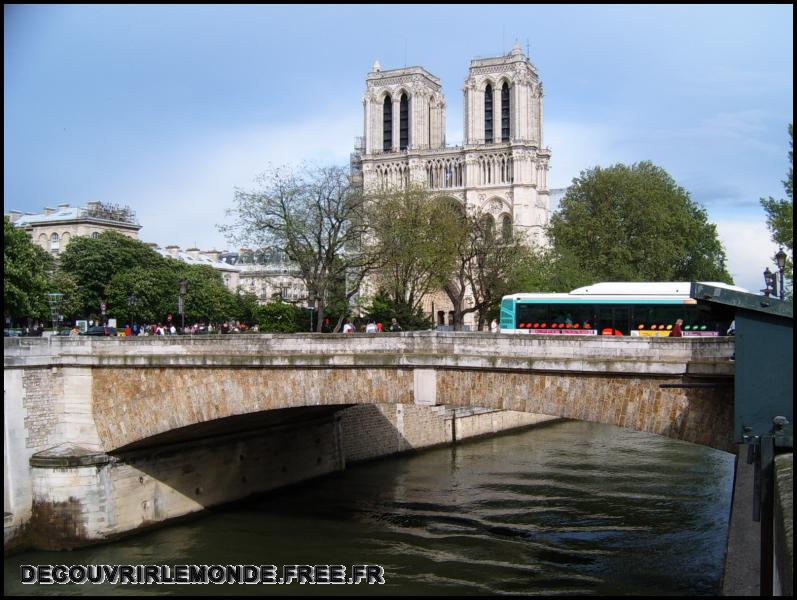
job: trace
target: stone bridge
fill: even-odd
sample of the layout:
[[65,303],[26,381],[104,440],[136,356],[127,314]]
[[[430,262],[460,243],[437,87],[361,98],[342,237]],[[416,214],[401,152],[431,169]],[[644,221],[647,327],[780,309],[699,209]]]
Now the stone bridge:
[[[412,411],[475,407],[607,423],[733,451],[733,338],[661,338],[505,335],[488,333],[409,332],[400,334],[296,335],[251,335],[115,338],[4,338],[6,524],[61,522],[64,547],[137,528],[229,499],[221,490],[214,496],[210,489],[232,489],[217,471],[229,476],[229,466],[199,476],[196,465],[210,465],[221,444],[241,460],[235,469],[238,497],[262,471],[245,471],[244,455],[296,448],[280,469],[283,475],[292,468],[286,462],[314,449],[306,458],[324,472],[342,468],[340,423],[334,424],[332,414],[347,406],[394,406],[387,427],[366,431],[358,424],[350,436],[402,434]],[[270,447],[243,450],[236,434],[255,422],[284,432],[270,437]],[[210,448],[185,450],[193,456],[190,466],[162,450],[205,435],[228,436]],[[285,432],[287,421],[275,415],[302,414],[313,441],[300,444]],[[192,504],[177,503],[175,493]],[[414,447],[405,441],[396,450]]]

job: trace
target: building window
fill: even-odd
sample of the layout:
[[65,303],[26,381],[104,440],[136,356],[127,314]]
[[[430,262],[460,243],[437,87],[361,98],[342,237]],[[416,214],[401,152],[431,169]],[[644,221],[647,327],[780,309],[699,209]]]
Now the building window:
[[512,221],[510,215],[504,215],[502,219],[502,237],[504,241],[511,241],[512,237]]
[[501,96],[502,142],[510,142],[510,97],[508,84],[505,82],[502,87]]
[[388,152],[392,150],[392,128],[393,124],[392,119],[392,101],[389,95],[385,97],[383,108],[383,151]]
[[482,216],[483,232],[486,240],[490,241],[494,239],[495,235],[495,220],[490,214],[486,214]]
[[53,233],[50,238],[50,248],[51,252],[56,253],[60,250],[60,239],[58,233]]
[[400,150],[405,150],[408,146],[408,99],[406,94],[402,94],[400,101]]
[[485,121],[484,125],[485,135],[485,143],[493,143],[493,91],[491,85],[488,84],[485,90],[484,103],[485,111],[484,109]]
[[94,233],[93,231],[91,235],[92,239],[98,239],[100,235],[100,233],[96,231]]

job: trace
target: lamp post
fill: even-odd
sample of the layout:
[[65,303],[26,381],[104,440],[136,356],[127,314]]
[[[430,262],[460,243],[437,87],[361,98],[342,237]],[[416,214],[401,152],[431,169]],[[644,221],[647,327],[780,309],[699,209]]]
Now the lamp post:
[[137,303],[137,299],[135,295],[131,294],[127,300],[129,308],[130,316],[130,321],[131,331],[134,324],[134,316],[135,308]]
[[49,304],[51,311],[52,326],[53,330],[56,334],[60,333],[60,328],[57,324],[59,321],[60,308],[64,293],[48,293],[47,295]]
[[181,328],[180,333],[183,334],[184,332],[184,300],[186,292],[187,286],[187,281],[184,280],[179,283],[180,287],[179,294],[178,310],[181,316]]
[[784,272],[787,258],[786,254],[780,246],[778,253],[775,256],[779,272],[779,297],[782,301],[784,298]]
[[765,289],[761,290],[765,296],[769,297],[771,295],[777,295],[777,279],[775,274],[770,271],[768,266],[763,273],[765,281]]

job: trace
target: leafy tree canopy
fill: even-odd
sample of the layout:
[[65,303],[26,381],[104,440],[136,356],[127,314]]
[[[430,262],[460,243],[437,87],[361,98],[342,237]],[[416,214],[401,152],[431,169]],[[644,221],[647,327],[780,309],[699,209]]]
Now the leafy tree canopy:
[[[584,171],[576,178],[563,199],[558,212],[552,216],[548,230],[554,262],[561,262],[562,270],[578,281],[689,281],[693,280],[733,282],[726,268],[726,257],[714,224],[708,222],[706,211],[690,199],[688,192],[678,185],[664,169],[646,161],[629,166],[619,164],[606,168],[597,167]],[[578,287],[568,283],[565,288]]]
[[4,316],[13,319],[27,318],[40,319],[49,318],[50,313],[46,295],[49,290],[48,274],[53,264],[52,257],[32,241],[27,233],[11,224],[8,218],[4,218]]
[[400,300],[396,301],[386,290],[382,289],[372,298],[370,306],[366,310],[366,318],[375,322],[381,322],[384,326],[384,331],[388,331],[394,317],[404,331],[415,330],[426,330],[432,328],[432,322],[424,316],[422,309],[418,307],[414,308],[407,303]]
[[[60,269],[73,278],[78,287],[76,303],[82,315],[96,315],[100,313],[100,304],[108,300],[106,288],[114,277],[132,269],[157,270],[164,259],[156,251],[139,241],[113,231],[107,231],[95,238],[84,236],[73,238],[60,256]],[[118,307],[114,301],[113,307]]]

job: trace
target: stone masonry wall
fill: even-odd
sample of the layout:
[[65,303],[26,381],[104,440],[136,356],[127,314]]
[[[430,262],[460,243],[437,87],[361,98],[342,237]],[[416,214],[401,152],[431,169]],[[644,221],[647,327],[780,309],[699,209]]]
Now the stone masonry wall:
[[32,517],[26,542],[38,548],[62,549],[112,539],[123,534],[143,529],[217,505],[233,501],[338,470],[344,468],[334,419],[329,417],[323,420],[278,426],[245,434],[235,434],[126,453],[105,459],[104,464],[95,464],[58,467],[35,466],[31,469],[34,495]]
[[709,387],[691,387],[679,377],[639,377],[590,374],[577,376],[528,372],[456,371],[440,370],[436,381],[438,402],[455,406],[480,406],[513,411],[554,415],[580,420],[604,423],[649,432],[729,451],[733,450],[733,387],[726,382],[707,383]]
[[553,416],[507,411],[452,410],[442,406],[432,407],[395,404],[377,404],[351,407],[340,412],[341,444],[347,463],[450,443],[454,440],[454,428],[457,441],[488,434],[492,434],[559,419]]

